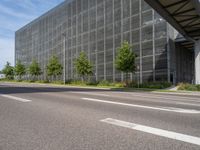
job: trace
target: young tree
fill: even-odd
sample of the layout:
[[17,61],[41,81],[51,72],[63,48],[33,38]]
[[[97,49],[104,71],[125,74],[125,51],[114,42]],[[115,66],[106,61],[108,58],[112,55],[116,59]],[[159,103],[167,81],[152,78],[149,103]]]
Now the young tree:
[[85,76],[91,75],[93,73],[92,70],[92,66],[87,58],[85,53],[83,52],[82,51],[79,55],[79,56],[75,61],[75,66],[77,70],[77,72],[81,77],[82,81],[84,81]]
[[2,73],[5,74],[6,78],[10,80],[13,79],[14,79],[14,67],[10,66],[10,64],[8,61],[7,63],[4,68],[3,67]]
[[15,66],[14,72],[15,70],[15,76],[16,74],[19,78],[20,81],[22,77],[22,76],[26,74],[26,69],[24,65],[22,64],[20,60],[18,60]]
[[53,55],[50,59],[46,69],[47,69],[47,75],[49,76],[53,76],[53,79],[55,79],[57,75],[62,75],[63,68],[61,64],[60,65],[59,61],[57,57]]
[[36,61],[37,60],[33,60],[28,69],[29,72],[32,77],[33,75],[33,80],[35,80],[35,76],[36,77],[40,75],[41,75],[42,71],[41,73],[41,69],[39,65]]
[[126,75],[126,84],[128,84],[128,73],[134,73],[136,69],[135,62],[136,55],[135,54],[131,49],[132,49],[128,42],[124,41],[126,42],[123,42],[121,46],[118,50],[118,53],[117,54],[115,64],[116,62],[116,68],[121,71],[125,73]]

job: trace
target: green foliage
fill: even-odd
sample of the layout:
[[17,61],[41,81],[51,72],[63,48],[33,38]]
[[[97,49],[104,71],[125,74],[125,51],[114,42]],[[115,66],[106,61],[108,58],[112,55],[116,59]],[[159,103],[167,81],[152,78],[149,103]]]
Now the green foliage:
[[115,64],[116,62],[116,68],[121,71],[126,73],[135,72],[136,68],[135,64],[135,60],[136,56],[134,52],[130,50],[132,49],[128,42],[123,42],[121,47],[118,50],[116,59]]
[[93,73],[92,70],[92,66],[86,56],[84,52],[81,52],[79,56],[75,61],[75,66],[78,74],[82,77],[82,81],[83,81],[85,76],[91,75]]
[[58,81],[53,81],[50,83],[57,84],[63,84],[63,81],[57,80]]
[[98,85],[99,86],[110,86],[111,83],[110,82],[106,80],[103,80],[99,82]]
[[107,87],[111,86],[109,87],[115,87],[120,88],[121,87],[125,87],[125,84],[122,82],[112,82],[105,80],[100,81],[97,85],[98,86],[109,86]]
[[100,83],[97,81],[90,81],[85,84],[87,85],[92,86],[96,86]]
[[137,82],[133,82],[129,83],[128,87],[134,88],[138,88],[139,85],[139,89],[140,88],[144,88],[155,89],[163,89],[167,88],[171,86],[171,83],[167,82],[148,82],[137,85],[139,84],[135,83]]
[[35,81],[35,83],[49,83],[49,81],[47,80],[39,80]]
[[92,86],[107,87],[123,87],[125,86],[124,83],[118,82],[110,82],[106,80],[98,81],[90,81],[86,82],[88,81],[73,80],[69,80],[65,83],[70,85],[85,86]]
[[84,86],[88,83],[86,81],[74,80],[69,83],[67,84],[76,85]]
[[50,59],[46,69],[47,69],[47,72],[48,76],[53,76],[54,78],[58,75],[62,75],[63,68],[61,64],[59,62],[58,58],[56,56],[52,56]]
[[117,69],[120,71],[124,72],[126,76],[125,77],[126,85],[128,85],[128,73],[134,73],[136,71],[135,60],[136,56],[134,52],[131,50],[132,48],[129,44],[129,43],[125,41],[125,42],[122,43],[121,47],[117,50],[117,54],[115,62],[116,68]]
[[31,75],[35,77],[36,76],[42,75],[41,74],[41,69],[39,65],[36,61],[37,60],[33,60],[28,69],[28,70],[30,74]]
[[14,79],[14,67],[11,66],[9,62],[7,62],[7,63],[4,68],[3,67],[2,73],[5,74],[6,78],[10,80]]
[[181,83],[177,86],[179,86],[178,90],[182,90],[193,91],[200,91],[200,85],[195,85],[187,83]]
[[21,80],[21,77],[26,74],[26,69],[24,65],[22,64],[20,60],[18,60],[15,66],[14,72],[15,70],[15,75],[19,77],[19,80]]

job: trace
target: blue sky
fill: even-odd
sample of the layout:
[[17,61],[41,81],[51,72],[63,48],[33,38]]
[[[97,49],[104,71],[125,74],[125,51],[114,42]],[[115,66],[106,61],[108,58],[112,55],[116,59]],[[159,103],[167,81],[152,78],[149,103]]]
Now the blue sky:
[[64,1],[65,0],[0,0],[0,71],[4,66],[7,61],[9,61],[13,66],[14,64],[14,34],[16,30],[17,30],[31,21],[47,11],[60,3]]

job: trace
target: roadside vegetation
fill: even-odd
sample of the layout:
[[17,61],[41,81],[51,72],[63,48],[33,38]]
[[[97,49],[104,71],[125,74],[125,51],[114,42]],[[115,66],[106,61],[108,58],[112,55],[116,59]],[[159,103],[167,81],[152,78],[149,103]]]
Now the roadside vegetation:
[[116,69],[124,73],[125,75],[125,82],[128,87],[128,77],[129,73],[135,73],[136,69],[135,60],[136,56],[134,52],[132,51],[132,47],[130,46],[128,42],[123,42],[120,48],[118,49],[116,58],[115,62],[116,66]]
[[89,74],[90,75],[92,75],[93,74],[92,69],[93,68],[91,64],[86,56],[87,55],[83,52],[80,52],[80,54],[78,58],[74,60],[76,61],[75,62],[74,64],[77,71],[77,74],[81,77],[81,81],[84,82],[84,81],[88,81]]
[[[124,82],[113,82],[105,80],[97,81],[91,80],[91,75],[97,74],[92,71],[94,70],[92,64],[89,60],[87,56],[83,51],[79,53],[79,56],[75,59],[73,65],[74,65],[74,69],[76,80],[69,80],[65,81],[65,85],[80,86],[106,87],[113,88],[127,88],[134,89],[138,88],[143,89],[164,89],[171,86],[171,84],[167,82],[151,82],[139,84],[138,81],[134,81],[130,80],[130,75],[135,73],[136,69],[135,58],[137,57],[133,50],[132,46],[130,46],[128,42],[125,41],[117,50],[115,61],[115,65],[116,69],[122,72],[124,76]],[[7,77],[4,79],[0,79],[0,81],[20,82],[33,83],[31,82],[38,83],[45,83],[56,84],[61,85],[59,84],[64,84],[64,81],[60,80],[64,71],[61,63],[56,55],[52,55],[49,60],[45,68],[42,69],[39,63],[34,58],[30,64],[24,64],[19,60],[17,60],[15,67],[12,67],[8,61],[2,72]],[[39,77],[43,74],[45,75],[45,79],[43,80]]]
[[200,85],[196,85],[187,83],[180,83],[178,86],[178,90],[192,91],[200,91]]

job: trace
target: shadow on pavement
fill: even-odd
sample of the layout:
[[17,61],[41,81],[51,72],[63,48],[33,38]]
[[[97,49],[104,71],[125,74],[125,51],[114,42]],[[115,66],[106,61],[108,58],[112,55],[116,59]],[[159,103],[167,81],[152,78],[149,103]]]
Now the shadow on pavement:
[[[91,92],[98,91],[100,92],[109,91],[111,90],[100,89],[84,88],[80,88],[74,87],[76,88],[70,87],[39,87],[41,86],[33,87],[26,87],[20,86],[22,87],[12,86],[13,87],[6,85],[0,85],[0,94],[12,94],[29,93],[36,93],[53,92],[77,92],[75,91],[80,92]],[[112,91],[114,91],[113,89]]]

